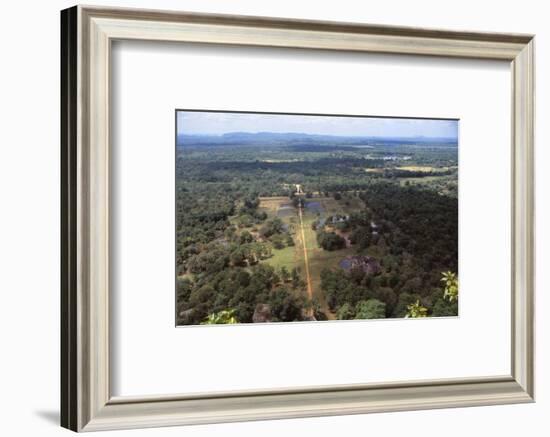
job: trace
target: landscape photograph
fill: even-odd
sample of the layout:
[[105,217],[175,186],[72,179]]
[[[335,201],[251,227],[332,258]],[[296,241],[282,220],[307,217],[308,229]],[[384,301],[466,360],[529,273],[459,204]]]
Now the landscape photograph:
[[175,195],[176,215],[175,238],[175,304],[176,326],[199,325],[447,317],[458,316],[459,300],[458,250],[459,120],[447,119],[176,110]]

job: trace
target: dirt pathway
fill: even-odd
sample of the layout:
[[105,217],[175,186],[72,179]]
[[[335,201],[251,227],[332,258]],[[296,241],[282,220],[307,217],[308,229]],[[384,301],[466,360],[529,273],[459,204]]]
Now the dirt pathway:
[[[302,243],[304,254],[304,259],[306,279],[307,289],[308,295],[310,300],[312,300],[313,296],[311,280],[309,265],[308,255],[306,241],[304,227],[302,212],[302,207],[298,207],[298,212],[299,214]],[[308,311],[308,316],[313,316],[313,308]]]

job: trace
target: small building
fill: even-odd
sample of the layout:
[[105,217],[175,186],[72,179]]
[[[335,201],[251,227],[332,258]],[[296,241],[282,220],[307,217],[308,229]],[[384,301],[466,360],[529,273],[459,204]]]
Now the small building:
[[345,215],[335,214],[337,215],[333,215],[331,220],[333,225],[334,224],[343,223],[348,221],[350,217],[348,216],[350,215]]

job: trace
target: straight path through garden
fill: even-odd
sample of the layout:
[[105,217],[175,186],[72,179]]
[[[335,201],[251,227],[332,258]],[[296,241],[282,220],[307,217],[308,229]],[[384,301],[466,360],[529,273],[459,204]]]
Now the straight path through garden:
[[[303,202],[300,202],[298,209],[300,224],[301,235],[304,254],[304,259],[306,279],[307,288],[308,296],[311,302],[313,296],[312,286],[309,266],[308,253],[306,242],[304,227],[302,212],[303,206]],[[313,308],[308,310],[308,316],[313,316]]]

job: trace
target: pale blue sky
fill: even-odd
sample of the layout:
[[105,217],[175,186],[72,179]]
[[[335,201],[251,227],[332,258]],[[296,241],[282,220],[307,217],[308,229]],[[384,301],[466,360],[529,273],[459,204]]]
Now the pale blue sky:
[[177,134],[198,134],[219,135],[230,132],[274,132],[352,136],[407,137],[441,137],[458,139],[458,120],[445,120],[384,118],[288,115],[268,114],[219,113],[213,112],[192,112],[178,111],[177,118]]

